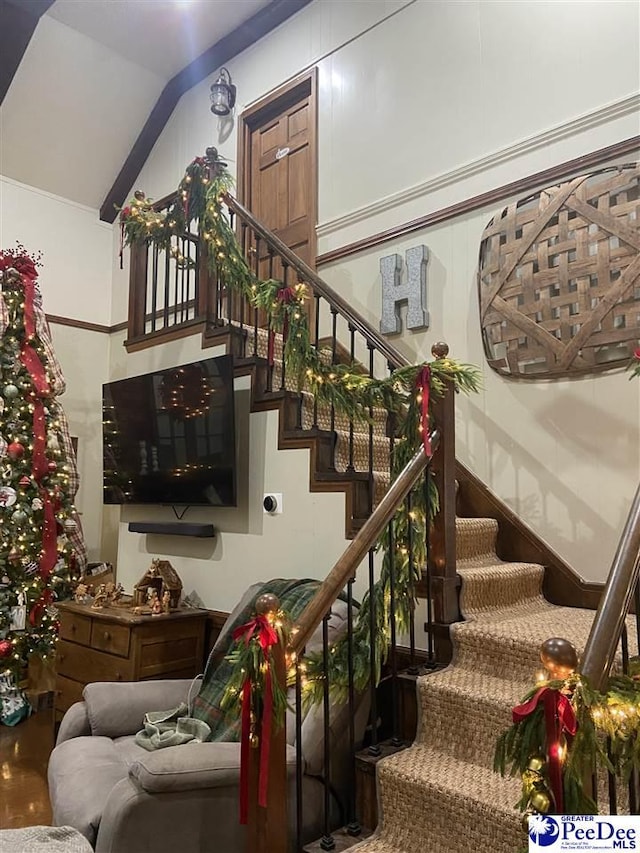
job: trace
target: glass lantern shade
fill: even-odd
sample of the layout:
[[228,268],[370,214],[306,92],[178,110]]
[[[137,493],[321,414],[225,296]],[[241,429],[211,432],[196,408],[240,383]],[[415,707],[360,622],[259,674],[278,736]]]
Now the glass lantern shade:
[[222,116],[228,115],[234,107],[236,98],[236,87],[232,84],[230,75],[226,68],[222,68],[217,79],[210,87],[211,112],[217,115]]

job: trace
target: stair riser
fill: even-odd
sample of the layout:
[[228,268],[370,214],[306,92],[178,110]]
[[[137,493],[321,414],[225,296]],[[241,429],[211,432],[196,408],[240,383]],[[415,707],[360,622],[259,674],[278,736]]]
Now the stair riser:
[[443,690],[420,691],[421,707],[421,731],[420,736],[422,743],[433,745],[436,749],[441,744],[449,744],[448,752],[458,759],[471,762],[491,768],[493,764],[493,758],[496,740],[502,731],[511,724],[511,709],[519,700],[521,696],[514,696],[511,703],[486,700],[475,700],[468,696]]
[[544,572],[541,566],[525,566],[517,563],[517,568],[505,567],[489,567],[485,569],[474,569],[466,573],[463,567],[459,567],[462,579],[461,597],[460,601],[462,613],[467,617],[471,615],[478,616],[484,611],[509,610],[523,603],[540,596]]
[[497,523],[492,519],[466,519],[458,518],[456,524],[456,552],[458,560],[472,559],[495,554],[495,545],[498,529]]
[[[491,808],[485,804],[462,797],[448,789],[444,779],[442,789],[431,785],[417,785],[409,780],[388,777],[382,764],[378,775],[386,837],[393,838],[394,844],[400,850],[433,853],[514,853],[524,845],[519,815],[514,812],[510,814]],[[469,778],[469,791],[473,786],[473,779]],[[487,840],[490,835],[491,841],[489,847]],[[446,848],[442,845],[446,838]]]

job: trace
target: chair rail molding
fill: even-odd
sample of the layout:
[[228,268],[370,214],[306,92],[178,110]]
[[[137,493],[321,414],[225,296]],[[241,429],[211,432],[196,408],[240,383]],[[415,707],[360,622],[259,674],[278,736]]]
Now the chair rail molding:
[[593,129],[598,126],[624,117],[640,110],[640,93],[634,93],[545,130],[498,149],[491,153],[467,162],[458,167],[396,192],[340,216],[320,222],[316,229],[318,239],[324,238],[367,219],[452,185],[574,135]]

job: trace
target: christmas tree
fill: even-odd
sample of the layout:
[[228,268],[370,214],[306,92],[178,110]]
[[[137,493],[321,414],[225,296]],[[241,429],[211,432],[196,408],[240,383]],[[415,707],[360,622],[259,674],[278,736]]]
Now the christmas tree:
[[17,250],[0,251],[0,668],[19,678],[24,674],[30,656],[47,657],[54,651],[57,634],[55,602],[69,596],[73,584],[86,565],[86,554],[80,524],[73,503],[78,486],[77,468],[65,414],[57,399],[65,387],[60,367],[54,353],[37,283],[39,259],[33,260],[19,243]]

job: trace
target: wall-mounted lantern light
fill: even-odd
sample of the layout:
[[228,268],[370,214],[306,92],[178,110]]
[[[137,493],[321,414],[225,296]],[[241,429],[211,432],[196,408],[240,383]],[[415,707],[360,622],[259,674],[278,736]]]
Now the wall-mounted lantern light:
[[235,104],[236,98],[236,87],[231,81],[231,77],[226,67],[221,67],[218,78],[211,86],[210,92],[211,106],[211,111],[215,114],[221,116],[228,115],[232,110]]

